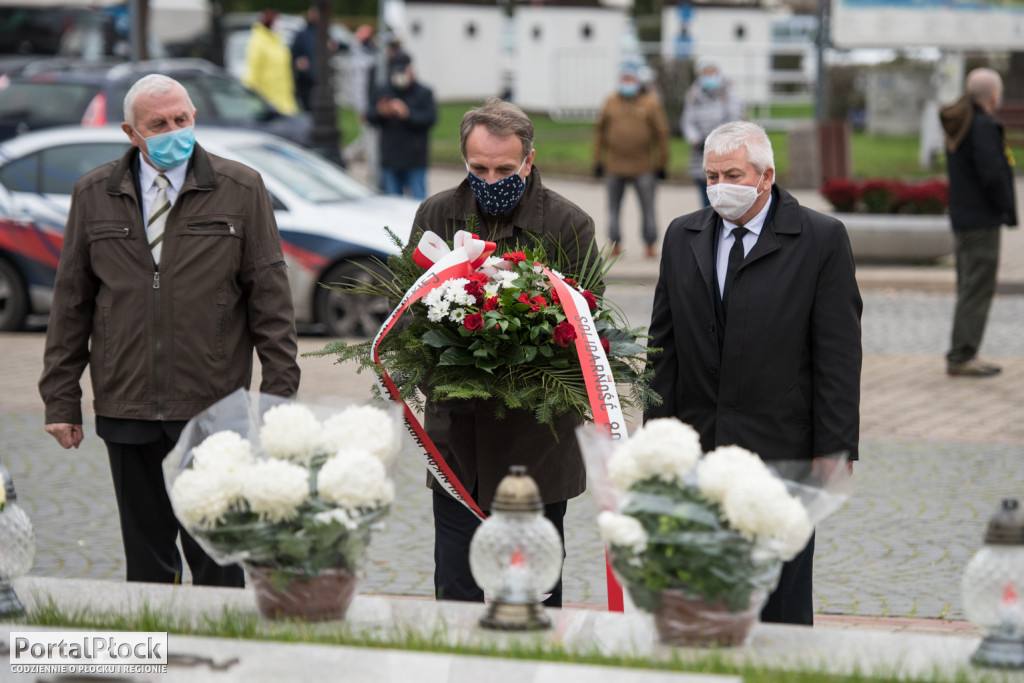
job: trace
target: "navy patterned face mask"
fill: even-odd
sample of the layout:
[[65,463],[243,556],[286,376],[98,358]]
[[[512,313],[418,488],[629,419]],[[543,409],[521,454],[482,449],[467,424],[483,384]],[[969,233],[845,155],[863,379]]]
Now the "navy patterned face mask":
[[476,197],[478,202],[485,212],[490,215],[507,215],[515,209],[524,194],[526,183],[518,174],[525,164],[525,157],[518,171],[508,176],[490,184],[471,172],[468,173],[468,182]]

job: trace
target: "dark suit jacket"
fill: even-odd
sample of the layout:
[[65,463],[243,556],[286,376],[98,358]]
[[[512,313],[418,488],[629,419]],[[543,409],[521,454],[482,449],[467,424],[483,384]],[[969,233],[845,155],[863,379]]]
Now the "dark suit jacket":
[[841,222],[800,206],[793,196],[773,186],[773,208],[758,239],[737,272],[731,291],[727,323],[720,351],[716,303],[719,296],[713,256],[722,220],[709,208],[673,220],[666,233],[651,322],[652,346],[664,349],[653,357],[653,387],[664,399],[663,405],[649,409],[644,418],[675,416],[698,430],[705,450],[734,443],[758,453],[765,460],[805,459],[847,451],[851,459],[858,458],[860,373],[862,357],[860,321],[862,306],[849,239]]

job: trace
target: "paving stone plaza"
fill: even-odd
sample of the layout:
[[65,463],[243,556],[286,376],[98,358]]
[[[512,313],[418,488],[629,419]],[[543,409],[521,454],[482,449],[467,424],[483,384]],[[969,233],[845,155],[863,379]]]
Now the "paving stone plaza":
[[[1002,498],[1024,496],[1024,296],[1000,294],[993,306],[982,355],[1004,366],[1001,376],[982,380],[946,377],[943,366],[953,306],[951,265],[941,264],[915,268],[865,267],[857,269],[864,297],[861,461],[855,467],[855,492],[847,506],[818,527],[815,567],[815,606],[822,618],[963,620],[959,582],[965,565],[981,543],[986,522]],[[64,452],[43,430],[42,407],[36,389],[42,361],[41,331],[0,335],[4,371],[0,377],[0,457],[13,474],[21,502],[31,516],[39,541],[33,576],[124,581],[123,557],[105,449],[96,437],[91,416],[86,418],[86,440],[78,450]],[[385,531],[375,537],[361,593],[428,597],[432,595],[432,532],[429,491],[424,487],[424,470],[410,444],[394,472],[398,493]],[[589,494],[570,502],[566,528],[565,601],[598,608],[605,603],[604,554],[598,537],[593,500]],[[628,198],[624,208],[627,255],[612,272],[612,279],[637,283],[612,285],[606,294],[623,307],[632,324],[645,325],[649,318],[657,262],[643,260],[634,206]],[[324,402],[336,397],[361,400],[368,396],[371,378],[321,358],[304,358],[300,399]],[[559,180],[550,184],[591,211],[603,229],[603,186],[591,182]],[[1024,284],[1024,240],[1018,231],[1005,233],[1001,284]],[[695,206],[692,186],[668,185],[659,190],[659,225]],[[430,191],[454,184],[459,174],[431,172]],[[326,338],[304,335],[299,341],[302,352],[321,348]],[[797,195],[814,208],[824,208],[814,192]]]

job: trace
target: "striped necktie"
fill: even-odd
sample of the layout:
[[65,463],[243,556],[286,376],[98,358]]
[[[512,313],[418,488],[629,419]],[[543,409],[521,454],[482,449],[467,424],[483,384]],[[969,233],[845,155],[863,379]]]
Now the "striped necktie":
[[168,179],[165,175],[161,174],[155,178],[155,182],[158,187],[158,191],[151,208],[146,230],[150,248],[155,264],[159,265],[165,224],[171,205],[167,195]]

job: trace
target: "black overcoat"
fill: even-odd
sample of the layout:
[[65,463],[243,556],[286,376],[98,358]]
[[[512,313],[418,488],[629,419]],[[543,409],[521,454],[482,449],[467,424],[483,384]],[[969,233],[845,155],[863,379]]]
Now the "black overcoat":
[[1005,140],[1003,126],[976,104],[971,104],[972,110],[967,133],[952,152],[947,147],[947,165],[949,180],[949,213],[953,230],[996,229],[1003,225],[1013,227],[1018,225],[1015,194],[1014,174]]
[[731,290],[727,323],[720,349],[716,300],[718,288],[714,263],[714,251],[722,220],[709,208],[675,219],[667,230],[652,312],[651,346],[664,349],[653,357],[654,389],[663,397],[664,403],[647,411],[645,418],[675,416],[698,430],[704,450],[733,443],[756,452],[765,460],[806,459],[846,451],[852,460],[858,457],[860,375],[862,359],[860,319],[862,307],[848,235],[842,222],[800,206],[792,194],[773,186],[773,204],[759,238],[738,270]]

